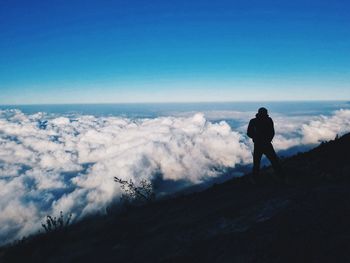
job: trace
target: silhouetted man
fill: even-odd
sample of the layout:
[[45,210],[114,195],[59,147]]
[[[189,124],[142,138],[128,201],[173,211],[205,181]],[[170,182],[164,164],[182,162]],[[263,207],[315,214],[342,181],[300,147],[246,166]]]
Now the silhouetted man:
[[276,173],[281,173],[281,167],[279,161],[272,144],[272,140],[275,134],[273,120],[269,117],[268,112],[266,108],[260,108],[257,113],[255,118],[250,120],[247,131],[247,135],[252,139],[254,143],[253,164],[253,177],[255,178],[259,174],[262,155],[265,154],[270,161]]

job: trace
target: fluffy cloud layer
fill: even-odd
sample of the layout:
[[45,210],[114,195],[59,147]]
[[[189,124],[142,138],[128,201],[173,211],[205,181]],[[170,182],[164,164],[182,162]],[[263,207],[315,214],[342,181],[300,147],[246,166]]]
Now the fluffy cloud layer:
[[[246,126],[239,127],[234,131],[225,121],[213,122],[206,120],[203,114],[194,114],[188,117],[160,117],[152,119],[132,119],[116,117],[72,116],[52,116],[41,113],[28,115],[16,110],[0,111],[0,239],[3,243],[37,231],[45,215],[50,214],[56,215],[61,211],[72,213],[76,220],[90,213],[103,212],[110,203],[119,198],[121,191],[119,187],[113,180],[114,175],[124,179],[132,179],[137,182],[143,179],[152,180],[155,174],[161,174],[163,179],[176,181],[183,180],[192,185],[218,175],[218,168],[251,163],[251,144],[244,134]],[[324,140],[333,139],[336,135],[350,131],[350,110],[339,110],[329,117],[322,116],[303,118],[275,116],[277,134],[274,143],[277,149],[284,150],[294,146],[316,144]],[[250,118],[247,113],[226,113],[232,118],[243,120]]]

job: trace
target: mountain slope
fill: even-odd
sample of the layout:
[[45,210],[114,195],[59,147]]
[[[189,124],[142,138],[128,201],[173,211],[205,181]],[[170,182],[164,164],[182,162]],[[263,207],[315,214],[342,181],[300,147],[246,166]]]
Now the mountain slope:
[[138,207],[119,214],[90,219],[71,226],[67,230],[45,235],[40,235],[10,247],[3,248],[0,253],[0,262],[97,262],[260,262],[350,262],[350,154],[350,133],[338,139],[324,144],[308,152],[283,160],[284,169],[289,181],[288,185],[282,184],[274,179],[270,168],[264,169],[258,184],[254,185],[249,184],[245,177],[234,179],[222,184],[216,185],[204,191],[157,202],[143,207]]

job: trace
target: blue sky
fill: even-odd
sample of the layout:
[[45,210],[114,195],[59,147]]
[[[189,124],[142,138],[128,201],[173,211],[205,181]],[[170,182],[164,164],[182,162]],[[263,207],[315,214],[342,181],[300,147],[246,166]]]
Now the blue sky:
[[88,1],[32,1],[0,0],[0,104],[71,103],[154,102],[165,102],[273,100],[350,99],[350,3],[344,0],[320,1],[204,1],[132,1]]

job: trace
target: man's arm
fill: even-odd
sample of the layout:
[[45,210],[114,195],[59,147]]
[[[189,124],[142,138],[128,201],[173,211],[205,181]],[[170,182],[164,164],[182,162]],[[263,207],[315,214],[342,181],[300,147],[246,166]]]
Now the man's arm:
[[275,133],[273,120],[270,118],[270,140],[271,142],[274,137]]
[[250,120],[247,130],[247,133],[248,137],[252,138],[253,140],[255,136],[255,130],[253,122],[253,120]]

